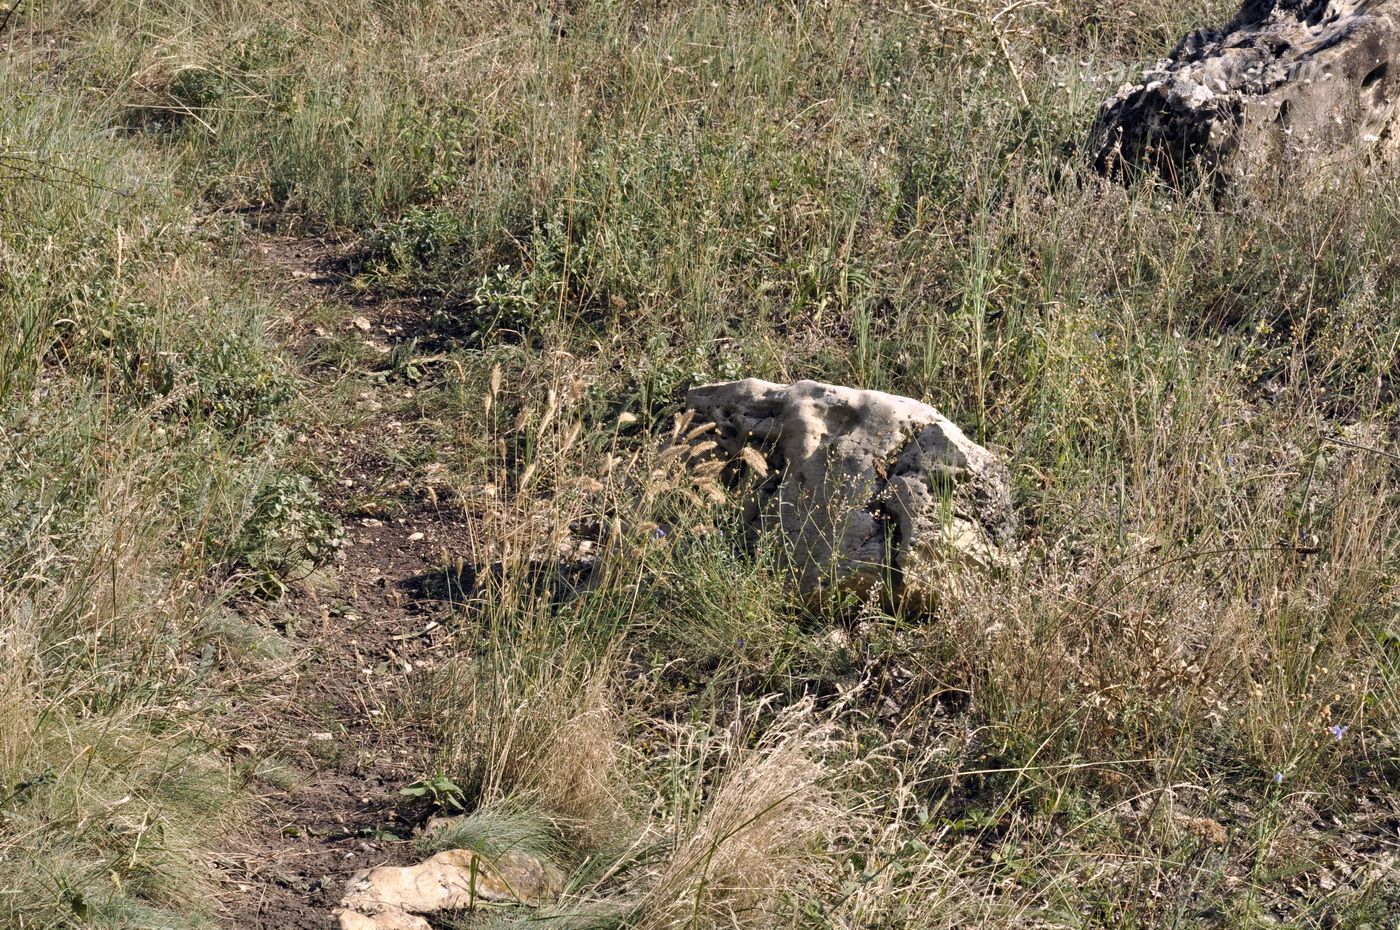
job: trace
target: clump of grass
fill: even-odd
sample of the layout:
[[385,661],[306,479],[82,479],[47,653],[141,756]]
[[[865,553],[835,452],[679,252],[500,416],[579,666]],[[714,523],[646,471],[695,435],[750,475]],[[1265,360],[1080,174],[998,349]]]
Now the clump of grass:
[[221,710],[197,651],[210,637],[204,616],[218,583],[205,532],[245,506],[285,438],[291,399],[279,354],[264,333],[264,305],[230,278],[161,156],[107,131],[110,113],[57,82],[37,92],[32,79],[43,55],[11,36],[0,70],[0,178],[7,192],[0,220],[0,460],[0,746],[0,925],[19,928],[213,925],[211,853],[238,808],[237,784],[221,755],[222,739],[213,725]]
[[[33,628],[32,605],[4,596],[0,601],[0,614],[8,618],[0,648],[0,709],[0,772],[11,773],[18,771],[31,750],[36,721],[36,709],[32,704],[32,685],[29,679],[34,673],[33,663],[34,655]],[[14,786],[5,786],[6,793],[16,790]]]
[[[825,851],[837,835],[849,826],[850,811],[841,801],[837,784],[835,731],[814,718],[811,704],[798,703],[778,715],[749,748],[731,744],[722,750],[729,758],[716,775],[704,758],[698,759],[698,781],[713,780],[703,804],[678,807],[664,860],[648,874],[638,900],[631,904],[628,925],[640,928],[770,926],[788,893],[813,882],[813,871],[825,868]],[[683,780],[675,786],[685,792],[696,787]]]
[[471,849],[493,857],[515,852],[536,856],[547,860],[564,858],[574,851],[561,839],[559,825],[540,810],[528,806],[520,810],[504,806],[480,808],[469,814],[434,825],[420,838],[419,846],[427,855],[445,849]]
[[574,644],[540,633],[484,642],[443,672],[431,705],[444,740],[442,760],[473,809],[507,803],[539,809],[564,824],[583,847],[607,829],[621,814],[617,783],[621,725],[612,695],[612,664],[606,657],[594,658]]

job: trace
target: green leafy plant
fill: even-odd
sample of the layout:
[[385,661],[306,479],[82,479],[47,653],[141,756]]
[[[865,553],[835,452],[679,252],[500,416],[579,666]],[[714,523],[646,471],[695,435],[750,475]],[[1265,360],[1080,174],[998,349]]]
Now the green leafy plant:
[[403,796],[430,800],[437,808],[460,812],[465,811],[465,792],[442,772],[438,774],[418,780],[400,789],[399,793]]
[[251,572],[256,587],[275,593],[283,590],[286,580],[306,574],[328,563],[344,542],[344,531],[338,520],[326,512],[320,496],[306,475],[282,474],[265,483],[254,496],[251,511],[233,547],[234,561]]

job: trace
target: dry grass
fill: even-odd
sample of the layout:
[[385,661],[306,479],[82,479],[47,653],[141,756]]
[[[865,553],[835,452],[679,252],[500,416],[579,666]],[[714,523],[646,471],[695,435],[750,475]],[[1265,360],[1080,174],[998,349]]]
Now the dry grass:
[[0,352],[0,750],[0,924],[22,930],[76,926],[209,926],[212,846],[236,811],[235,779],[219,753],[218,696],[200,659],[221,645],[203,634],[202,620],[239,526],[229,518],[256,489],[285,417],[266,377],[280,364],[261,332],[258,307],[226,277],[197,231],[197,216],[175,188],[164,160],[104,131],[104,121],[73,89],[54,85],[39,93],[23,79],[48,65],[45,48],[8,47],[0,77],[0,180],[7,192],[0,213],[0,323],[7,334]]
[[[73,768],[51,738],[55,708],[101,706],[114,725],[138,731],[199,691],[182,690],[200,580],[240,562],[241,519],[283,456],[289,386],[268,351],[258,299],[229,287],[169,175],[210,204],[350,242],[361,290],[421,299],[422,329],[364,383],[411,384],[419,448],[402,450],[412,493],[467,515],[475,538],[442,561],[460,607],[455,654],[425,701],[447,774],[477,812],[538,819],[578,871],[560,925],[667,927],[1212,927],[1361,925],[1399,908],[1379,826],[1394,812],[1400,685],[1393,598],[1400,546],[1395,528],[1400,189],[1390,177],[1348,176],[1309,199],[1268,194],[1239,205],[1092,178],[1077,151],[1098,97],[1223,5],[1128,3],[1107,14],[1061,3],[911,5],[572,4],[568,9],[477,3],[100,2],[58,3],[21,22],[16,40],[62,37],[10,69],[63,61],[51,99],[7,94],[4,150],[64,151],[103,187],[25,183],[0,243],[3,318],[20,337],[0,354],[6,419],[0,488],[30,529],[2,566],[33,582],[3,599],[1,709],[0,771]],[[960,588],[934,619],[864,609],[838,626],[794,603],[774,551],[746,539],[713,472],[687,470],[678,402],[688,384],[746,375],[819,378],[928,399],[1009,462],[1024,528],[1019,569]],[[106,194],[130,173],[159,179],[147,199]],[[74,854],[95,875],[112,858],[90,842]],[[196,745],[205,716],[175,728]],[[72,905],[51,882],[48,914]]]
[[534,809],[555,819],[584,848],[594,845],[622,816],[618,767],[622,751],[621,726],[613,695],[613,676],[606,660],[596,665],[582,661],[566,644],[555,645],[526,636],[515,642],[491,644],[463,656],[442,674],[431,704],[440,719],[436,724],[446,744],[441,757],[474,808],[508,803]]
[[[849,825],[850,810],[841,803],[835,729],[817,719],[809,702],[785,709],[762,732],[753,746],[743,746],[742,727],[729,730],[723,745],[700,751],[721,753],[726,763],[712,774],[701,764],[702,777],[713,779],[703,804],[693,818],[677,817],[668,840],[669,853],[659,868],[645,879],[645,889],[632,907],[628,925],[644,930],[678,927],[771,927],[788,893],[813,883],[813,871],[824,868],[821,852]],[[679,739],[694,740],[694,733],[681,732]]]
[[31,752],[35,726],[35,709],[32,704],[33,688],[30,678],[33,674],[33,658],[35,647],[33,631],[32,607],[0,594],[0,615],[6,618],[0,643],[0,772],[18,771]]

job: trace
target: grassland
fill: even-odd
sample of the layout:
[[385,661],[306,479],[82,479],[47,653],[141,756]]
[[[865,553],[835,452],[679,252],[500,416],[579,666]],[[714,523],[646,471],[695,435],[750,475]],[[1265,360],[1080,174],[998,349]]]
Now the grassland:
[[[434,502],[473,527],[447,567],[484,569],[455,612],[446,655],[390,711],[435,749],[420,775],[469,815],[452,840],[538,849],[573,875],[569,893],[548,912],[490,914],[495,925],[668,928],[1388,927],[1400,911],[1400,628],[1397,624],[1396,444],[1400,186],[1361,169],[1309,190],[1289,186],[1236,201],[1095,179],[1079,151],[1099,99],[1192,26],[1228,15],[1227,3],[928,5],[324,0],[41,0],[0,16],[0,867],[0,927],[219,927],[223,844],[282,783],[224,727],[245,676],[297,657],[303,644],[250,607],[335,584],[341,521]],[[686,386],[747,375],[850,383],[929,400],[1010,464],[1023,525],[1020,567],[953,598],[936,618],[890,616],[871,605],[837,621],[803,611],[767,547],[746,548],[730,503],[665,450]],[[253,248],[266,236],[312,240],[334,255],[346,300],[307,310],[268,285]],[[326,431],[378,441],[395,475],[365,499],[330,502],[343,462],[314,452]],[[366,350],[351,320],[366,300],[414,307],[414,327],[386,357]],[[560,596],[559,548],[583,528],[597,540],[598,565],[583,597]],[[407,429],[386,439],[356,402],[370,390]]]

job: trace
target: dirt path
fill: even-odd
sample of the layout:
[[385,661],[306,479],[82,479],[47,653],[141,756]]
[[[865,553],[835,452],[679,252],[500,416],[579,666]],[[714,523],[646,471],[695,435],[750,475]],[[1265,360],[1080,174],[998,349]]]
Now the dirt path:
[[[430,672],[447,635],[448,606],[422,594],[425,579],[436,577],[445,551],[455,551],[467,532],[460,512],[413,494],[395,452],[412,440],[411,427],[395,418],[392,391],[401,398],[406,386],[385,381],[362,392],[358,401],[370,412],[363,423],[308,438],[319,460],[336,469],[334,484],[321,490],[329,506],[339,514],[348,536],[342,559],[325,577],[297,587],[278,603],[246,602],[239,607],[251,620],[285,630],[296,653],[276,674],[247,683],[229,721],[239,747],[254,757],[284,762],[281,771],[264,766],[262,782],[287,786],[264,793],[247,834],[234,838],[223,864],[230,891],[224,903],[227,925],[240,930],[297,930],[335,926],[331,913],[351,875],[366,867],[413,858],[409,835],[422,813],[398,792],[430,767],[433,748],[410,714],[415,690]],[[294,319],[311,302],[344,308],[330,324],[372,344],[372,354],[385,356],[413,312],[409,305],[355,300],[341,287],[332,250],[316,241],[265,238],[258,243],[258,256]],[[364,507],[365,500],[391,500],[397,505],[388,511]],[[305,371],[311,379],[336,377],[334,372]]]

